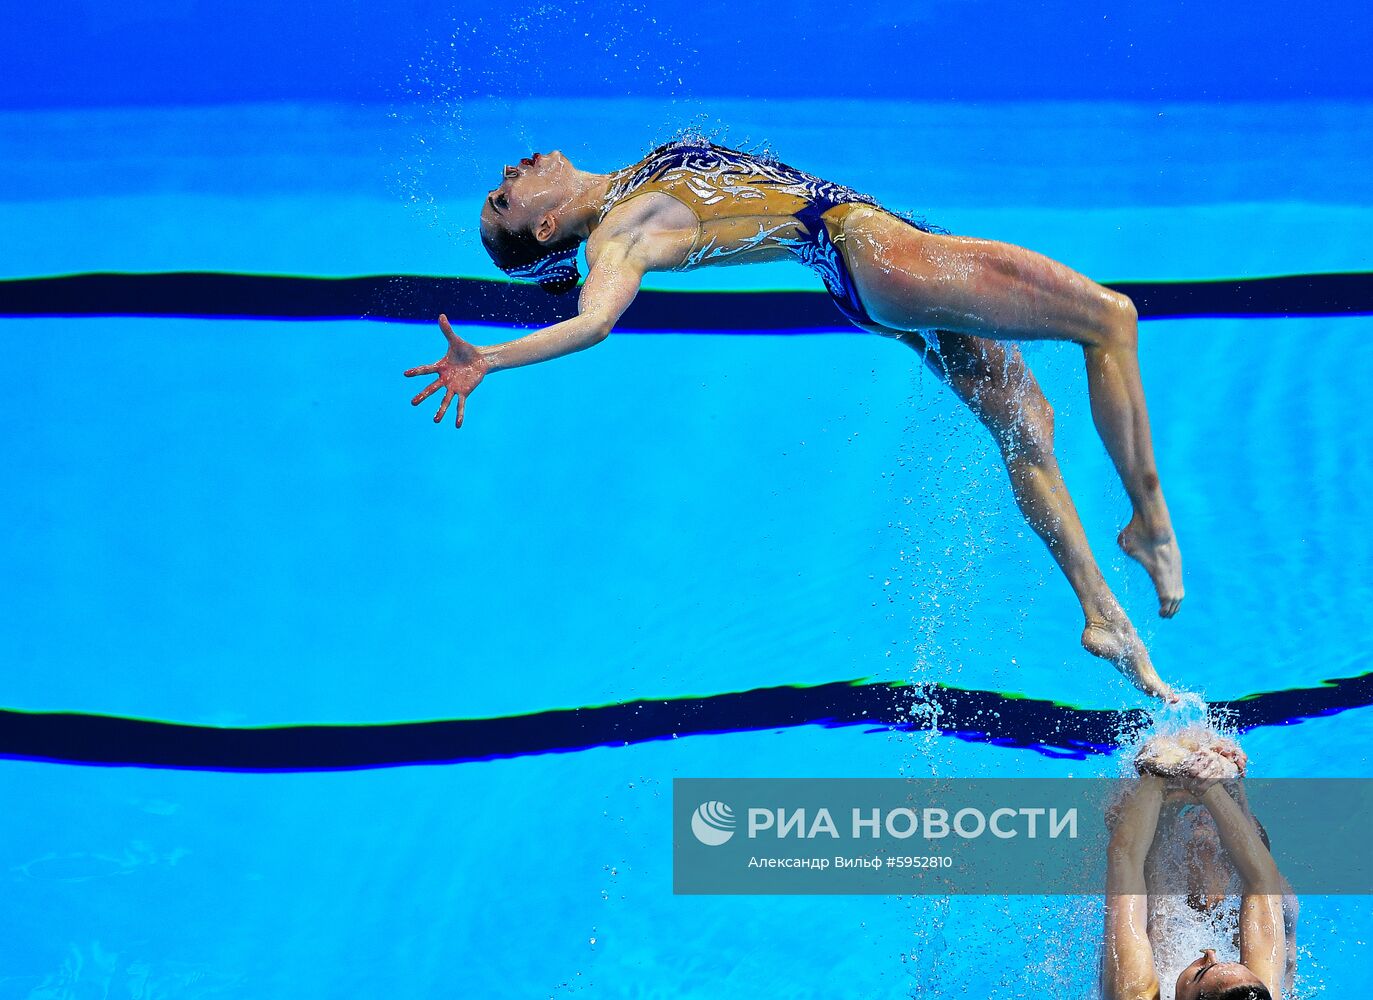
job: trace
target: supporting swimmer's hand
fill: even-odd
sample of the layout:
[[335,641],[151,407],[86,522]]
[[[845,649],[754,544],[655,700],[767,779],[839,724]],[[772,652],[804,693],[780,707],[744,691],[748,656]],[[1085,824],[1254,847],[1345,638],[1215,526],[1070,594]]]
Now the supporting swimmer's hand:
[[1235,766],[1240,777],[1244,777],[1247,770],[1247,756],[1234,740],[1224,737],[1217,737],[1216,741],[1209,749],[1232,762]]
[[1180,765],[1176,776],[1185,790],[1199,800],[1211,786],[1232,777],[1231,761],[1212,750],[1203,749],[1192,752]]
[[438,319],[441,330],[449,345],[446,355],[435,363],[412,368],[402,373],[407,377],[435,374],[439,377],[411,400],[413,405],[417,405],[442,387],[446,390],[434,419],[435,423],[441,423],[454,396],[458,399],[455,427],[462,427],[466,399],[482,380],[490,367],[481,351],[475,346],[463,340],[454,333],[445,315],[441,314]]
[[1247,769],[1247,756],[1234,740],[1212,730],[1196,727],[1180,732],[1157,735],[1149,739],[1136,754],[1135,767],[1141,773],[1153,773],[1165,778],[1177,778],[1181,768],[1193,752],[1203,750],[1212,752],[1230,763],[1238,775],[1227,775],[1227,781],[1236,776],[1243,777]]

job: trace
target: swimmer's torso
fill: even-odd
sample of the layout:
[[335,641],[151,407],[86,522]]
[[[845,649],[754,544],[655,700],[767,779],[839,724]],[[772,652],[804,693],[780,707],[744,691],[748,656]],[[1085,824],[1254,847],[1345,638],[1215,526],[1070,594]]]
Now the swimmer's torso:
[[682,258],[672,269],[685,270],[708,266],[796,259],[822,273],[838,268],[833,241],[845,214],[859,206],[879,207],[872,197],[766,158],[701,141],[675,141],[659,147],[639,162],[614,174],[599,217],[631,199],[653,192],[669,196],[688,208],[693,219],[682,239]]

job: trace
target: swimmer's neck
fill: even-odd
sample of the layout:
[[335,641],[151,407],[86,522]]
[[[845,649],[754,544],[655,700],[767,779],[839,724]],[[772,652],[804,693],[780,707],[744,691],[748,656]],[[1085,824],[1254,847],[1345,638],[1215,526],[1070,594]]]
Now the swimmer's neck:
[[572,168],[572,192],[559,207],[559,228],[564,232],[571,232],[584,242],[599,224],[601,211],[614,178],[613,174],[592,173]]

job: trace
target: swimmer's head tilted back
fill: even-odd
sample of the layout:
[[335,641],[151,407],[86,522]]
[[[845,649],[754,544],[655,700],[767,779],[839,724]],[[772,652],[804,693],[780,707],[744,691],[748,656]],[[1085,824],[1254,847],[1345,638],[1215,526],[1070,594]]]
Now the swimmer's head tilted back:
[[534,154],[504,168],[502,183],[488,193],[481,210],[480,233],[483,244],[494,263],[512,277],[536,282],[549,293],[560,294],[576,289],[580,275],[577,264],[577,255],[582,240],[577,234],[565,232],[562,211],[574,189],[569,183],[576,171],[561,152],[556,150],[548,154]]
[[1180,973],[1176,983],[1175,1000],[1272,1000],[1271,993],[1257,976],[1240,962],[1217,962],[1214,949],[1206,949],[1200,957]]

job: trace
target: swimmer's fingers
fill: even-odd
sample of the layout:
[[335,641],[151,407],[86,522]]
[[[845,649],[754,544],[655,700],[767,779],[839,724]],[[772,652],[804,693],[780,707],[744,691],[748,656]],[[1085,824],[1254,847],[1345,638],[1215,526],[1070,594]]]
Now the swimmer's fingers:
[[1238,745],[1228,741],[1219,744],[1214,748],[1216,753],[1234,763],[1241,777],[1247,771],[1247,756]]
[[454,347],[458,346],[461,342],[450,326],[449,322],[444,314],[440,314],[438,320],[441,330],[449,344]]
[[442,422],[442,421],[452,400],[456,394],[455,390],[449,388],[445,394],[434,419],[435,424]]
[[404,377],[411,377],[438,373],[439,367],[436,363],[410,368],[403,372]]
[[1209,732],[1206,739],[1200,740],[1197,749],[1208,750],[1234,763],[1236,767],[1242,771],[1247,763],[1247,757],[1236,741],[1232,738],[1215,732]]
[[412,405],[418,405],[440,388],[444,384],[442,379],[437,379],[424,389],[412,399]]
[[1223,758],[1218,754],[1209,750],[1198,750],[1191,754],[1183,763],[1180,769],[1179,777],[1184,788],[1199,798],[1213,785],[1225,777],[1226,771]]
[[1221,758],[1217,755],[1212,755],[1199,776],[1201,786],[1198,794],[1204,793],[1208,788],[1224,779],[1227,772]]
[[461,428],[463,423],[465,407],[466,394],[458,393],[458,406],[455,424],[455,428]]

